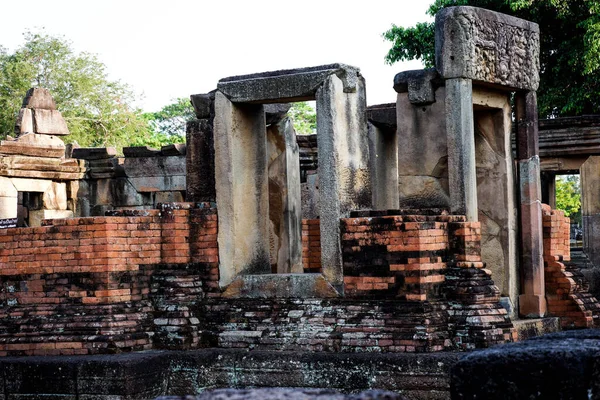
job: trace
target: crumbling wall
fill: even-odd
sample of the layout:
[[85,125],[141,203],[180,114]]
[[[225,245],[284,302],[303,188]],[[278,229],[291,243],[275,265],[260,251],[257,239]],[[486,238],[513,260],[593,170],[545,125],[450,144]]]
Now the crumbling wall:
[[543,205],[542,210],[543,230],[544,274],[548,311],[551,315],[560,317],[561,327],[566,328],[587,328],[600,326],[600,304],[589,292],[589,285],[578,268],[569,265],[570,257],[570,219],[564,216],[564,212],[559,210],[553,210],[547,205]]

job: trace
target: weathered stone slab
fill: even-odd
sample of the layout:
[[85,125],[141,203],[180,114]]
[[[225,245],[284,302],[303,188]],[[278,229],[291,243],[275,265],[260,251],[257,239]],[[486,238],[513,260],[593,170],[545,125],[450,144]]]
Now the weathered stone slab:
[[15,199],[18,195],[18,191],[17,190],[14,186],[10,178],[4,177],[0,177],[0,197],[15,197]]
[[49,188],[43,195],[43,203],[44,209],[49,210],[67,210],[67,200],[66,183],[62,182],[52,182]]
[[185,156],[186,154],[186,144],[184,143],[178,143],[174,144],[171,144],[163,146],[162,146],[160,151],[162,156]]
[[116,149],[112,147],[106,148],[79,148],[73,149],[73,158],[83,159],[88,160],[97,160],[115,157],[116,155]]
[[32,110],[28,108],[22,108],[19,113],[15,126],[15,132],[17,135],[27,133],[33,133],[34,131],[33,117]]
[[22,155],[39,157],[56,158],[64,157],[65,151],[64,143],[62,146],[55,146],[27,144],[20,143],[19,141],[0,141],[0,154],[14,155]]
[[369,122],[378,127],[386,130],[395,131],[397,127],[396,108],[396,103],[388,103],[384,104],[375,105],[367,107],[366,115]]
[[437,71],[433,68],[430,69],[405,71],[397,74],[394,78],[394,90],[398,93],[403,93],[408,92],[408,98],[411,103],[417,105],[424,105],[431,104],[436,101],[435,96],[435,89],[443,84],[443,82]]
[[270,103],[293,102],[309,100],[314,100],[317,90],[329,76],[336,75],[342,80],[344,93],[356,92],[360,74],[358,68],[340,64],[329,64],[320,66],[296,69],[276,71],[230,77],[219,80],[217,88],[233,102],[262,103]]
[[123,153],[125,157],[149,157],[158,156],[161,154],[161,150],[149,147],[150,146],[136,146],[132,147],[123,147]]
[[66,122],[59,111],[53,110],[34,109],[33,111],[34,129],[35,133],[51,135],[68,135],[69,131]]
[[32,109],[57,110],[56,105],[54,100],[48,89],[38,87],[29,89],[23,101],[22,107]]
[[159,177],[185,176],[186,172],[185,159],[183,156],[173,156],[169,157],[159,156],[153,157],[142,157],[124,158],[123,167],[126,175],[130,178]]
[[4,197],[0,196],[0,218],[4,219],[8,219],[17,218],[18,197]]
[[232,298],[322,298],[339,297],[338,293],[327,281],[321,274],[264,274],[262,275],[250,275],[238,276],[227,288],[222,296]]
[[38,146],[44,146],[61,147],[65,148],[66,147],[63,141],[59,137],[40,134],[32,133],[24,133],[26,134],[21,134],[14,140],[18,143],[23,144],[30,144]]
[[29,212],[29,224],[31,227],[42,226],[42,220],[55,219],[73,218],[73,211],[69,210],[37,210]]
[[531,22],[488,10],[466,6],[444,8],[436,14],[435,29],[436,68],[444,79],[465,78],[515,89],[537,90],[539,83],[539,26]]

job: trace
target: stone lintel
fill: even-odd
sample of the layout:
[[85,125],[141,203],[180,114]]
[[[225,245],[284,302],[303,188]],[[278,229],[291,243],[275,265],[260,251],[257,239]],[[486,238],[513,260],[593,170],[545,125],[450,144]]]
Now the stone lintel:
[[406,71],[396,74],[394,78],[394,90],[398,93],[404,93],[408,92],[408,99],[411,104],[420,105],[427,105],[435,102],[435,89],[443,84],[443,82],[438,72],[433,68],[429,69],[415,70]]
[[339,297],[338,293],[328,281],[320,274],[264,274],[262,275],[244,275],[238,276],[227,288],[221,296],[227,298],[326,298]]
[[267,72],[229,77],[220,80],[217,87],[230,101],[235,102],[260,103],[264,104],[271,103],[294,102],[310,100],[315,100],[317,89],[322,86],[327,77],[335,74],[342,80],[345,93],[355,93],[360,74],[358,68],[342,64],[330,64],[320,66]]
[[372,124],[386,132],[392,132],[395,134],[397,126],[396,111],[396,103],[388,103],[384,104],[375,105],[367,107],[366,113],[368,122],[372,123]]
[[492,84],[511,89],[537,90],[539,83],[539,26],[535,23],[489,10],[467,6],[447,7],[436,14],[435,34],[436,67],[443,79],[466,78],[479,82]]
[[79,148],[73,149],[73,155],[72,153],[73,158],[83,159],[88,160],[98,160],[103,159],[112,158],[116,156],[116,149],[112,147],[106,148]]

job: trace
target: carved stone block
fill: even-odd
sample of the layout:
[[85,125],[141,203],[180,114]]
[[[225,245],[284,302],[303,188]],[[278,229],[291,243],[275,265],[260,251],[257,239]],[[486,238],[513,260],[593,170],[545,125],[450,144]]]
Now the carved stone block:
[[539,26],[535,23],[492,11],[466,6],[445,8],[436,15],[435,29],[436,67],[444,79],[461,78],[504,86],[515,89],[537,90],[539,83]]

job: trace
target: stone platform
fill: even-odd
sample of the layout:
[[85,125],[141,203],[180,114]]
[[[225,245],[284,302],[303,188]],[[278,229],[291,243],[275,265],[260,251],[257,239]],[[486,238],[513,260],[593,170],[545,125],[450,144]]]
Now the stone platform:
[[327,388],[346,393],[356,393],[375,388],[398,392],[410,399],[449,399],[449,369],[465,353],[408,354],[404,353],[388,354],[367,353],[357,354],[247,351],[239,350],[198,350],[194,351],[152,351],[126,354],[85,356],[5,357],[0,359],[0,399],[104,400],[115,399],[150,399],[164,395],[181,396],[200,393],[206,390],[218,388],[278,387]]

